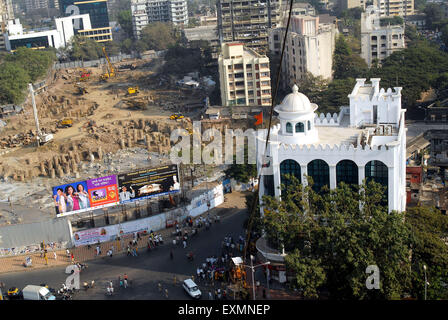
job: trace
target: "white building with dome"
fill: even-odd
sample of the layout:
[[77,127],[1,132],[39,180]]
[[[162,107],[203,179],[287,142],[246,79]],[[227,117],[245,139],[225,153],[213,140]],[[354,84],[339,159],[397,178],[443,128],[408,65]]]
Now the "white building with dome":
[[[404,211],[406,203],[406,143],[405,110],[401,108],[401,87],[384,90],[379,87],[380,79],[372,78],[368,84],[365,79],[357,79],[355,86],[349,96],[350,106],[342,107],[339,113],[323,115],[317,113],[318,106],[310,102],[307,97],[298,91],[298,87],[294,85],[292,92],[285,97],[281,104],[275,107],[280,123],[272,127],[267,152],[271,170],[265,170],[260,186],[260,199],[263,194],[281,197],[280,183],[288,184],[283,174],[294,174],[303,184],[307,183],[305,176],[312,176],[314,183],[313,188],[318,191],[325,185],[334,188],[341,182],[349,184],[361,184],[364,179],[368,181],[372,179],[386,186],[388,210]],[[260,159],[265,150],[267,129],[258,130],[256,148]],[[262,167],[261,159],[256,163],[259,171]]]

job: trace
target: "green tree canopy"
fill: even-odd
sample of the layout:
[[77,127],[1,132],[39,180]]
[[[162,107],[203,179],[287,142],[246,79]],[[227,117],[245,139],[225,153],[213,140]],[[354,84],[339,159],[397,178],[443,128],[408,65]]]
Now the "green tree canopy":
[[134,36],[133,32],[132,17],[131,10],[123,10],[118,13],[117,18],[118,23],[119,23],[123,30],[129,38],[133,38]]
[[1,72],[0,73],[0,100],[1,104],[7,103],[11,103],[18,104],[23,102],[25,95],[27,84],[31,82],[31,78],[21,65],[14,63],[4,63],[0,65]]
[[340,35],[336,40],[335,49],[333,56],[333,75],[334,79],[342,79],[362,77],[362,76],[367,74],[368,67],[365,61],[357,54],[352,52],[351,48],[346,41],[344,36]]
[[[292,286],[298,288],[308,299],[317,297],[321,288],[325,288],[334,299],[371,299],[375,298],[390,299],[398,298],[409,290],[411,280],[409,254],[411,239],[408,227],[404,222],[404,213],[390,212],[382,204],[384,187],[373,182],[362,185],[360,190],[341,183],[338,188],[318,194],[309,186],[302,188],[295,176],[286,176],[289,182],[289,186],[282,186],[282,200],[267,196],[262,199],[265,210],[263,221],[267,239],[271,245],[280,249],[283,244],[288,256],[286,260],[287,269],[297,275],[293,281]],[[370,265],[377,265],[381,275],[380,290],[367,290],[366,285],[366,268]]]
[[171,23],[154,22],[149,24],[143,28],[141,35],[141,39],[146,45],[148,50],[154,50],[158,51],[161,50],[165,50],[171,47],[176,45],[180,39],[180,35],[173,26]]

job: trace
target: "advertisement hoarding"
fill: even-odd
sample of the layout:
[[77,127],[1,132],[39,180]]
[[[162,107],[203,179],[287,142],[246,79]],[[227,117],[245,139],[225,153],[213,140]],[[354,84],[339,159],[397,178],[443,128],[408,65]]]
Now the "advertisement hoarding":
[[91,205],[91,207],[96,209],[111,205],[118,204],[118,190],[117,183],[115,174],[110,176],[102,177],[94,179],[88,180],[87,183],[88,192]]
[[121,203],[125,203],[154,197],[179,192],[180,190],[180,186],[178,172],[178,168],[176,164],[153,168],[138,170],[128,173],[118,175],[119,198]]
[[72,214],[83,212],[90,210],[90,201],[88,191],[88,186],[87,181],[81,181],[72,183],[61,185],[53,187],[53,197],[56,214],[57,217],[60,217]]

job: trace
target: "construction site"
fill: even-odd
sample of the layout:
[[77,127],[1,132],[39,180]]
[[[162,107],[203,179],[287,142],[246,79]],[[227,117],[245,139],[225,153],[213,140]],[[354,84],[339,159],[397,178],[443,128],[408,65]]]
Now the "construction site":
[[[157,165],[168,161],[171,144],[170,135],[174,128],[192,129],[192,120],[199,120],[204,110],[204,101],[207,94],[203,91],[180,87],[170,83],[158,72],[163,63],[163,58],[125,61],[112,65],[107,57],[108,64],[86,69],[74,69],[52,70],[46,82],[45,86],[29,94],[22,111],[18,114],[7,118],[6,125],[0,131],[0,201],[44,210],[46,206],[51,206],[51,187],[65,181],[97,177],[107,172],[111,173]],[[33,94],[37,118],[33,112]],[[1,216],[5,216],[6,212],[0,211]]]

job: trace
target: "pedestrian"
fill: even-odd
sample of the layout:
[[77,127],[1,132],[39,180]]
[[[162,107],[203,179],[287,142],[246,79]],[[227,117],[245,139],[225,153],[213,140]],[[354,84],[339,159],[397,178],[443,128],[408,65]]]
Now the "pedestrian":
[[48,264],[48,258],[47,253],[44,253],[44,258],[45,260],[47,266]]
[[66,249],[66,254],[67,258],[70,258],[70,253],[69,249]]
[[174,257],[173,254],[173,250],[170,250],[170,258],[172,261]]
[[137,253],[135,248],[132,249],[132,254],[133,256],[137,256]]
[[183,248],[186,248],[187,247],[187,243],[184,239],[183,244]]
[[165,289],[165,296],[168,300],[168,289]]
[[131,255],[131,250],[129,245],[128,244],[127,251],[127,256]]
[[158,288],[159,292],[162,292],[162,286],[160,282],[158,284]]
[[100,248],[98,245],[96,248],[96,255],[99,256],[100,254]]
[[118,280],[119,286],[122,287],[123,287],[123,281],[120,275],[119,274]]
[[263,288],[263,291],[262,295],[263,299],[266,299],[266,290],[267,289]]
[[213,300],[213,296],[210,290],[208,294],[209,296],[209,300]]
[[128,284],[128,280],[125,278],[123,281],[124,288],[127,288]]
[[53,252],[54,260],[57,260],[57,256],[56,251]]
[[71,255],[71,262],[74,263],[74,256],[72,252]]

